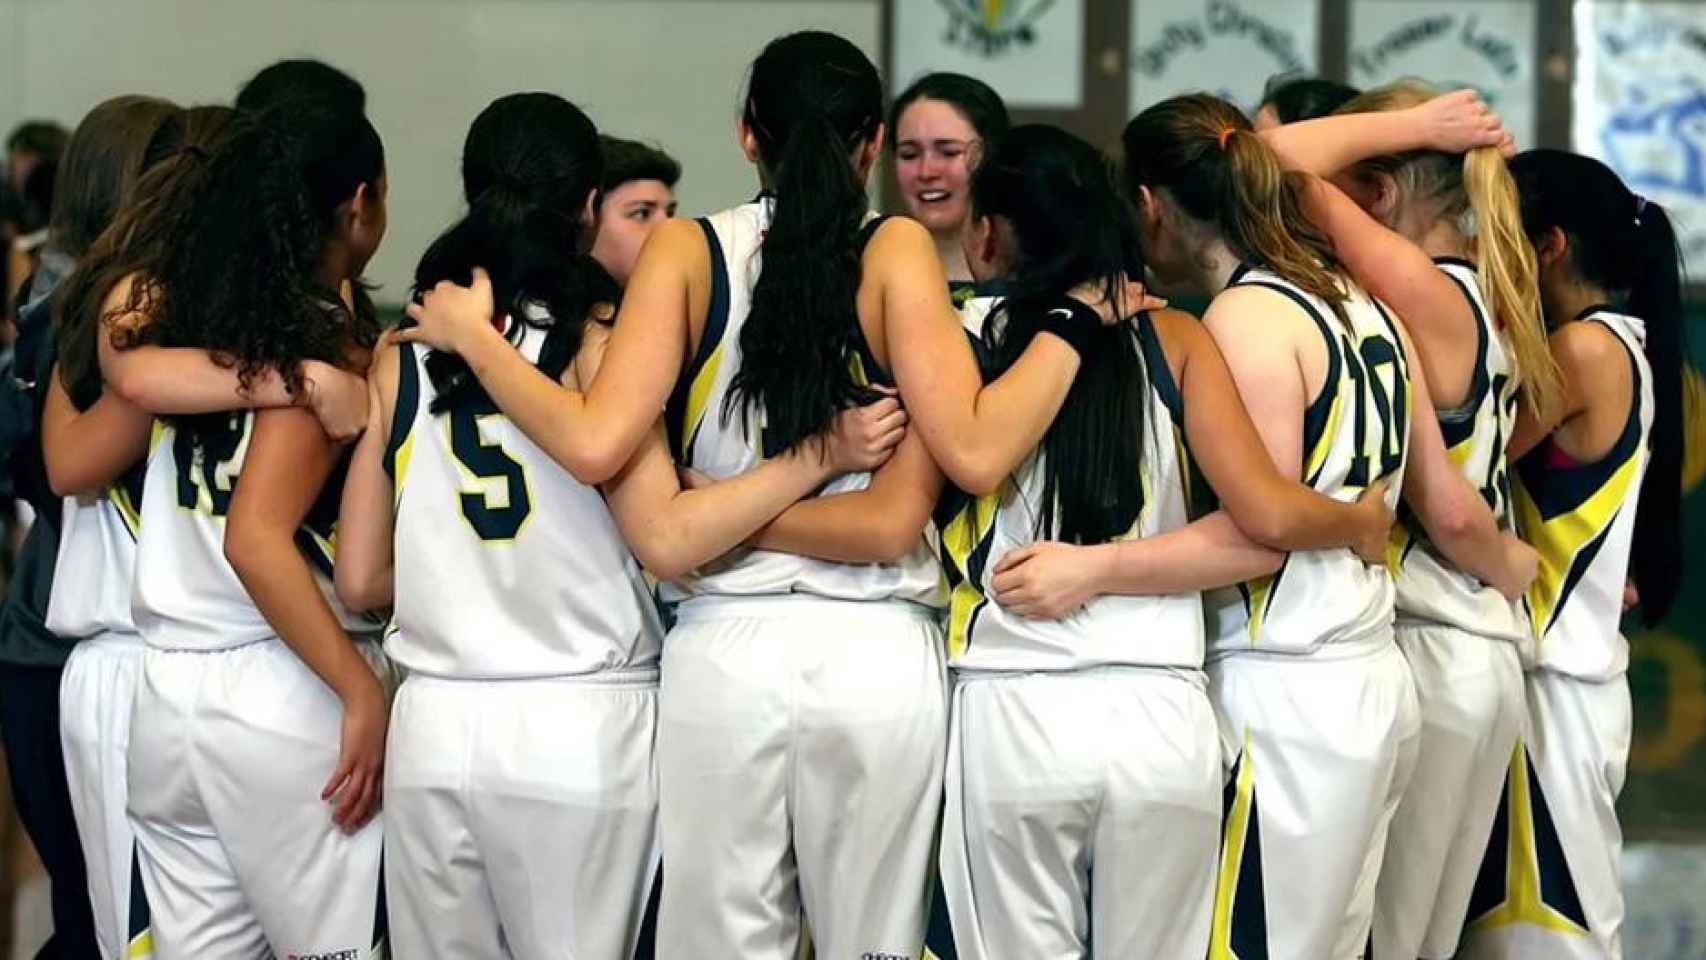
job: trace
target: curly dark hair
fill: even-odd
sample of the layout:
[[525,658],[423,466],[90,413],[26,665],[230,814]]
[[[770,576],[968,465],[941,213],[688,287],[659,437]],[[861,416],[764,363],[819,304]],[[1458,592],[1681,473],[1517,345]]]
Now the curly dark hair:
[[[61,307],[61,329],[91,322],[108,325],[114,347],[125,350],[146,344],[207,349],[235,368],[245,388],[265,369],[276,370],[293,394],[302,388],[301,361],[311,358],[340,364],[353,346],[371,346],[379,325],[363,297],[354,312],[345,307],[336,289],[317,276],[317,267],[340,208],[363,183],[375,191],[383,172],[383,150],[376,132],[359,112],[315,106],[291,106],[289,116],[234,114],[207,145],[187,141],[146,175],[138,190],[144,199],[122,215],[78,269],[92,281],[73,290]],[[134,278],[126,304],[103,315],[101,305],[112,285],[127,276]],[[146,325],[113,326],[112,320],[131,313],[148,317]]]

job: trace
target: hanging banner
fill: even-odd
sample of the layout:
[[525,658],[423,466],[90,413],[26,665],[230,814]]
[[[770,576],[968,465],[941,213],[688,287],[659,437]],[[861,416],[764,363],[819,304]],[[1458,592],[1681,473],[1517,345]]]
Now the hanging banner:
[[895,93],[926,72],[943,71],[963,73],[985,81],[1012,107],[1075,110],[1083,105],[1084,33],[1084,0],[894,0],[892,24],[893,73],[891,84]]
[[1268,79],[1276,75],[1317,71],[1319,11],[1315,0],[1133,0],[1131,15],[1131,65],[1128,106],[1133,114],[1159,101],[1181,93],[1207,92],[1219,95],[1253,113]]
[[1520,147],[1532,145],[1535,133],[1536,88],[1535,47],[1537,4],[1529,0],[1363,0],[1352,5],[1349,83],[1363,89],[1405,78],[1417,78],[1443,90],[1473,87],[1501,114]]
[[1573,148],[1610,164],[1633,190],[1668,208],[1688,266],[1706,271],[1706,8],[1692,2],[1629,4],[1577,3],[1575,26],[1578,55],[1573,93]]

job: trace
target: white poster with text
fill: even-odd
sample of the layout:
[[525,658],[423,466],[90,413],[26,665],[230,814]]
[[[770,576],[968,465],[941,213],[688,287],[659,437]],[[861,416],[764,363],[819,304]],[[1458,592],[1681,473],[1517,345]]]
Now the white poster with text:
[[1314,0],[1132,0],[1129,111],[1134,114],[1155,103],[1180,93],[1209,92],[1224,98],[1251,112],[1259,104],[1265,84],[1273,75],[1314,73],[1318,68],[1319,4]]
[[958,72],[981,79],[997,91],[1011,108],[1073,109],[1083,106],[1084,32],[1084,0],[894,0],[892,28],[893,60],[892,92],[897,92],[925,73],[940,71]]

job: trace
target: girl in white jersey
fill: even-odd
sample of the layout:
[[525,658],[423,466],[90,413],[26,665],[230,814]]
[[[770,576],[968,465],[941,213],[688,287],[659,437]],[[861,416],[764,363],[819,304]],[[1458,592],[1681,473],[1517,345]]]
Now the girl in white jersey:
[[[151,907],[156,951],[165,958],[369,951],[378,936],[379,827],[366,822],[376,801],[387,699],[380,679],[346,631],[368,626],[328,604],[335,499],[320,495],[337,453],[316,419],[304,412],[282,409],[173,418],[156,431],[148,459],[136,562],[135,623],[146,645],[129,755],[130,810]],[[122,315],[146,316],[146,326],[118,327],[110,336],[120,353],[140,346],[201,346],[232,358],[240,383],[258,383],[269,368],[300,393],[302,359],[343,360],[371,337],[372,318],[344,307],[336,291],[356,278],[383,233],[383,160],[377,136],[359,113],[302,107],[285,116],[235,118],[213,147],[190,152],[200,169],[150,202],[172,240],[139,255]]]
[[1559,402],[1543,415],[1523,407],[1508,452],[1517,462],[1514,495],[1517,526],[1540,553],[1540,573],[1525,599],[1533,630],[1522,649],[1527,675],[1526,756],[1516,756],[1471,909],[1464,954],[1473,957],[1621,958],[1622,952],[1621,835],[1614,806],[1626,771],[1631,732],[1627,641],[1618,633],[1626,576],[1635,582],[1644,623],[1658,624],[1676,599],[1681,572],[1682,345],[1679,253],[1666,211],[1633,193],[1600,161],[1556,150],[1534,150],[1510,161],[1522,200],[1522,224],[1538,255],[1541,299],[1562,381]]
[[[85,239],[68,247],[80,260],[58,297],[57,364],[47,395],[43,421],[43,450],[49,481],[64,498],[58,565],[66,587],[52,592],[47,617],[51,630],[79,640],[68,663],[60,695],[67,775],[84,850],[102,957],[121,958],[149,955],[147,902],[136,875],[133,835],[125,811],[130,718],[144,648],[130,612],[144,456],[152,424],[151,413],[206,413],[241,405],[290,405],[296,402],[275,373],[245,392],[234,371],[218,366],[208,352],[147,347],[117,352],[102,329],[131,323],[122,309],[129,295],[128,264],[152,245],[174,240],[147,213],[147,199],[198,168],[188,148],[208,144],[230,114],[224,108],[179,109],[163,101],[127,96],[100,105],[81,123],[68,148],[66,173],[77,186],[59,195],[75,205]],[[311,360],[303,374],[320,389],[328,432],[361,419],[365,406],[361,379]],[[123,206],[116,229],[102,233]]]
[[[1210,340],[1183,314],[1164,312],[1096,331],[1058,417],[998,493],[964,503],[943,528],[943,548],[953,592],[948,648],[956,679],[941,863],[959,956],[969,958],[1112,955],[1197,956],[1207,952],[1220,818],[1218,741],[1202,675],[1203,633],[1198,586],[1224,584],[1260,571],[1270,552],[1241,543],[1205,541],[1175,572],[1183,584],[1171,596],[1101,598],[1055,622],[1021,606],[997,604],[997,558],[1050,536],[1088,545],[1155,537],[1188,524],[1187,432],[1207,471],[1245,515],[1294,513],[1308,526],[1293,543],[1359,544],[1381,556],[1390,519],[1379,496],[1352,507],[1280,477],[1239,405],[1231,381]],[[1139,264],[1137,228],[1097,151],[1054,127],[1016,127],[980,167],[972,183],[974,216],[966,253],[980,282],[1000,278],[1009,295],[991,308],[980,334],[997,373],[1027,347],[1044,313],[1038,303],[1084,281],[1106,284]]]
[[[1340,116],[1278,128],[1264,137],[1289,164],[1334,181],[1313,181],[1304,196],[1305,213],[1330,236],[1347,269],[1400,315],[1414,337],[1452,462],[1480,492],[1502,531],[1513,530],[1506,449],[1522,401],[1543,414],[1558,402],[1557,370],[1546,347],[1533,252],[1523,234],[1516,188],[1497,143],[1498,123],[1471,90],[1442,97],[1412,81],[1366,92],[1342,106]],[[1393,542],[1398,640],[1416,683],[1422,719],[1416,774],[1393,822],[1377,891],[1373,946],[1378,957],[1449,958],[1454,954],[1519,730],[1524,701],[1517,647],[1528,628],[1516,598],[1527,582],[1492,583],[1450,561],[1428,539],[1414,515],[1407,515]],[[1465,139],[1489,144],[1459,153]],[[1510,539],[1511,550],[1531,549]]]
[[[1149,261],[1159,277],[1217,293],[1205,319],[1280,470],[1331,496],[1347,497],[1383,479],[1404,475],[1406,498],[1438,545],[1455,561],[1499,570],[1499,580],[1521,578],[1502,567],[1516,551],[1505,550],[1478,495],[1447,459],[1433,419],[1409,417],[1411,400],[1431,404],[1425,379],[1413,376],[1414,352],[1400,323],[1339,271],[1328,244],[1300,213],[1297,178],[1286,174],[1237,109],[1210,96],[1168,100],[1135,117],[1124,134],[1126,176],[1145,223]],[[1271,957],[1358,957],[1368,936],[1374,883],[1389,822],[1413,761],[1417,721],[1414,694],[1403,659],[1392,643],[1393,580],[1383,568],[1366,566],[1346,551],[1314,550],[1288,553],[1272,574],[1208,596],[1210,678],[1232,776],[1211,956],[1263,947]],[[1306,872],[1313,880],[1307,887],[1278,879]],[[1485,522],[1467,526],[1457,518],[1478,509]],[[1491,559],[1476,552],[1490,541],[1499,547]]]
[[[652,751],[660,629],[648,586],[622,538],[666,577],[724,552],[836,471],[872,465],[806,455],[780,457],[736,482],[678,496],[661,432],[634,465],[600,491],[577,482],[503,419],[459,357],[404,345],[377,358],[373,422],[356,452],[345,494],[337,579],[340,595],[360,609],[396,603],[387,652],[410,673],[397,696],[387,768],[387,877],[393,941],[399,954],[432,956],[469,948],[481,955],[629,957],[657,861],[656,788]],[[428,248],[416,272],[417,288],[469,276],[475,263],[486,263],[508,336],[537,367],[572,384],[589,375],[604,340],[596,316],[618,296],[614,280],[588,255],[588,204],[602,173],[597,133],[582,112],[554,94],[534,93],[501,97],[474,120],[462,155],[469,214]]]

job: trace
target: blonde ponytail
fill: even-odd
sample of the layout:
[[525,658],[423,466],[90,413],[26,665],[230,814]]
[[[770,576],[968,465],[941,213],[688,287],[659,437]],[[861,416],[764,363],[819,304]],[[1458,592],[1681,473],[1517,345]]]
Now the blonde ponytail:
[[1474,221],[1474,243],[1479,285],[1513,353],[1527,404],[1542,423],[1561,400],[1560,371],[1549,347],[1538,290],[1538,268],[1534,251],[1523,231],[1519,194],[1507,165],[1497,148],[1488,147],[1471,150],[1463,159],[1463,186]]
[[1328,266],[1337,262],[1330,240],[1303,214],[1300,195],[1308,186],[1308,175],[1286,170],[1277,156],[1252,130],[1233,128],[1226,140],[1226,151],[1231,170],[1229,203],[1222,206],[1221,227],[1239,254],[1260,263],[1330,305],[1343,320],[1344,286]]

